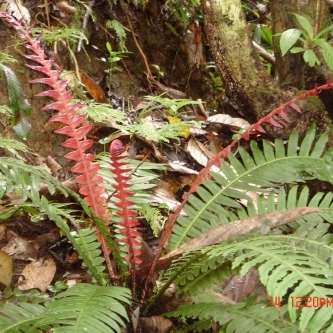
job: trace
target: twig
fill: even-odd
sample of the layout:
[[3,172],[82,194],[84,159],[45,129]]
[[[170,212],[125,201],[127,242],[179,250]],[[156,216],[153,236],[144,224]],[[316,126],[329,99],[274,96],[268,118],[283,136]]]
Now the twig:
[[[95,0],[92,0],[88,2],[86,11],[83,17],[82,26],[81,31],[83,35],[85,30],[86,30],[89,17],[90,14],[95,3]],[[78,42],[77,52],[80,52],[81,50],[83,38],[81,35],[80,38]]]
[[123,1],[120,1],[120,4],[126,16],[127,21],[130,28],[133,39],[136,46],[143,60],[146,70],[147,79],[149,84],[154,84],[155,86],[156,81],[153,76],[149,67],[149,65],[147,59],[147,58],[144,53],[137,40],[133,27],[128,15],[126,8],[126,6]]
[[252,41],[252,44],[256,52],[261,56],[267,61],[272,64],[275,65],[275,57],[254,41]]

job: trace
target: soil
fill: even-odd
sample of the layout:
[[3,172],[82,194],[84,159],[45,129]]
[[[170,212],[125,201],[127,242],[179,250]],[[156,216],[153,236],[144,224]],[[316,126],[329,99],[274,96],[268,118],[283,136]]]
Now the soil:
[[[113,50],[119,51],[117,36],[112,30],[106,32],[105,23],[107,19],[115,19],[122,23],[125,27],[129,28],[125,13],[119,4],[110,6],[109,1],[100,1],[92,8],[94,19],[89,18],[85,33],[89,40],[89,44],[83,43],[83,49],[77,53],[75,47],[72,48],[79,68],[101,87],[113,107],[122,107],[125,113],[142,101],[144,96],[162,93],[149,85],[143,60],[131,34],[128,30],[126,44],[129,52],[116,64],[121,70],[113,72],[111,82],[107,82],[108,78],[107,71],[110,65],[107,61],[108,53],[106,47],[107,41],[111,44]],[[162,15],[156,15],[156,6],[161,9],[161,5],[157,2],[154,9],[148,7],[146,11],[131,6],[126,12],[131,21],[135,35],[141,48],[147,59],[147,63],[158,67],[164,73],[163,78],[158,78],[162,84],[185,93],[188,98],[197,99],[215,98],[212,94],[212,85],[207,78],[207,71],[203,68],[189,68],[188,61],[188,55],[184,46],[183,30],[178,23],[169,18],[169,23],[174,23],[180,33],[177,37],[165,24],[166,17]],[[47,103],[46,99],[34,96],[43,88],[38,84],[30,84],[29,81],[39,76],[24,66],[28,61],[21,56],[19,52],[26,52],[22,45],[18,46],[18,41],[12,29],[0,21],[1,52],[7,53],[13,56],[17,61],[8,65],[15,73],[22,87],[24,93],[32,108],[32,114],[29,120],[32,126],[29,138],[26,143],[34,153],[45,158],[50,155],[64,167],[69,162],[62,157],[66,151],[60,145],[64,138],[53,133],[52,128],[45,124],[52,115],[53,111],[41,111],[42,107]],[[75,70],[68,48],[60,41],[52,45],[45,45],[46,54],[53,55],[56,50],[56,63],[66,70]],[[36,1],[27,1],[23,4],[29,11],[32,18],[36,18],[36,25],[47,30],[47,16],[43,9],[36,5]],[[50,21],[53,30],[64,25],[72,26],[74,18],[70,15],[61,16],[55,5],[50,5]],[[6,81],[3,76],[0,85],[0,105],[9,105],[9,99]],[[8,128],[3,128],[11,136],[15,137],[14,133]],[[151,72],[156,73],[152,65]],[[103,135],[109,134],[107,129]]]

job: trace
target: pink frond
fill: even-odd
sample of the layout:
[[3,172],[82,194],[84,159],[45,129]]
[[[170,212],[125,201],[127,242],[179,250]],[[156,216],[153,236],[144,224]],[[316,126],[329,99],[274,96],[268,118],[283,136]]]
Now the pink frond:
[[140,242],[138,238],[141,234],[135,229],[139,224],[136,218],[137,212],[133,210],[134,202],[129,199],[134,195],[127,189],[131,186],[127,181],[131,178],[125,173],[130,170],[122,167],[126,164],[121,161],[124,157],[119,155],[124,152],[125,148],[120,140],[114,140],[111,144],[109,149],[110,153],[112,172],[114,175],[114,179],[116,183],[114,187],[117,191],[114,197],[119,200],[114,205],[120,209],[115,213],[121,217],[121,221],[117,223],[123,228],[120,228],[120,232],[122,236],[119,241],[127,244],[128,256],[124,259],[130,263],[130,269],[132,278],[133,290],[134,292],[136,283],[135,276],[136,265],[142,261],[138,258],[141,254]]
[[[41,92],[36,96],[52,98],[55,101],[42,108],[42,110],[55,110],[60,113],[50,119],[52,121],[62,122],[65,126],[54,132],[71,137],[63,143],[64,147],[74,149],[65,155],[65,157],[77,163],[71,168],[72,172],[80,174],[75,180],[82,186],[79,192],[85,197],[84,200],[96,215],[107,222],[106,209],[103,205],[106,200],[102,195],[104,191],[103,187],[99,185],[103,179],[95,173],[100,169],[100,166],[91,162],[96,158],[94,154],[85,153],[93,144],[93,140],[87,140],[86,136],[93,126],[81,126],[86,117],[75,113],[85,105],[79,103],[69,104],[73,94],[67,90],[67,81],[59,79],[62,68],[54,68],[55,58],[54,56],[49,59],[45,58],[45,53],[41,45],[41,35],[34,39],[31,35],[31,29],[26,29],[22,26],[21,22],[12,17],[9,13],[0,12],[0,17],[6,20],[16,31],[19,37],[24,40],[28,54],[21,54],[27,59],[39,65],[26,65],[31,69],[45,75],[45,77],[32,80],[31,83],[38,83],[45,84],[53,89]],[[101,244],[110,275],[114,278],[113,270],[109,256],[110,252],[105,240],[97,227],[97,237]]]

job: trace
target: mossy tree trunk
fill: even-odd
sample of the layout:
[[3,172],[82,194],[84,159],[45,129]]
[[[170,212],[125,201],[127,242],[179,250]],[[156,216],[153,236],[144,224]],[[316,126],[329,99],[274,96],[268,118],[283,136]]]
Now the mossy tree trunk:
[[211,50],[215,60],[216,65],[221,76],[227,95],[241,114],[251,121],[255,121],[260,111],[268,105],[273,103],[275,98],[271,91],[268,78],[256,55],[254,54],[248,34],[248,28],[242,8],[240,0],[202,0],[205,28]]
[[[303,70],[305,66],[301,55],[290,55],[282,58],[278,48],[278,38],[275,38],[276,68],[280,82],[274,82],[267,74],[261,62],[253,50],[247,24],[245,19],[240,0],[201,0],[204,13],[204,23],[209,45],[228,97],[239,112],[247,119],[252,122],[266,114],[276,106],[286,101],[292,97],[290,93],[283,89],[292,86],[299,90],[303,85]],[[326,2],[322,0],[271,0],[274,33],[281,32],[292,27],[297,27],[296,22],[292,19],[293,13],[306,16],[313,24],[313,29],[317,34],[324,26],[324,13],[327,7]],[[322,105],[318,111],[318,100],[316,110],[312,111],[313,107],[305,107],[307,115],[303,116],[304,125],[300,129],[296,121],[293,127],[302,132],[310,126],[309,122],[317,121],[318,125],[323,128],[327,126],[327,120],[323,116],[325,109]],[[321,112],[320,118],[316,120],[316,113]]]

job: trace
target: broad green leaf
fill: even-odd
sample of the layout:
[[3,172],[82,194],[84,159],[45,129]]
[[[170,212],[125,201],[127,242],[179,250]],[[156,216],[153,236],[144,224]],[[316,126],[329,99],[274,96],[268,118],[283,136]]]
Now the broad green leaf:
[[282,56],[284,56],[292,46],[296,43],[300,36],[302,32],[298,29],[290,29],[283,32],[280,39],[280,44],[281,52]]
[[333,49],[331,45],[323,39],[321,38],[317,40],[316,39],[316,44],[320,46],[322,50],[322,53],[326,64],[333,72]]
[[307,34],[310,39],[313,39],[313,30],[311,24],[308,19],[303,16],[302,16],[295,14],[296,18],[303,29],[305,30]]
[[305,49],[301,47],[293,47],[290,49],[290,53],[296,54],[295,53],[303,52],[307,49]]
[[315,66],[316,64],[320,65],[320,61],[319,60],[315,54],[313,50],[309,49],[304,52],[303,57],[304,61],[311,67]]

